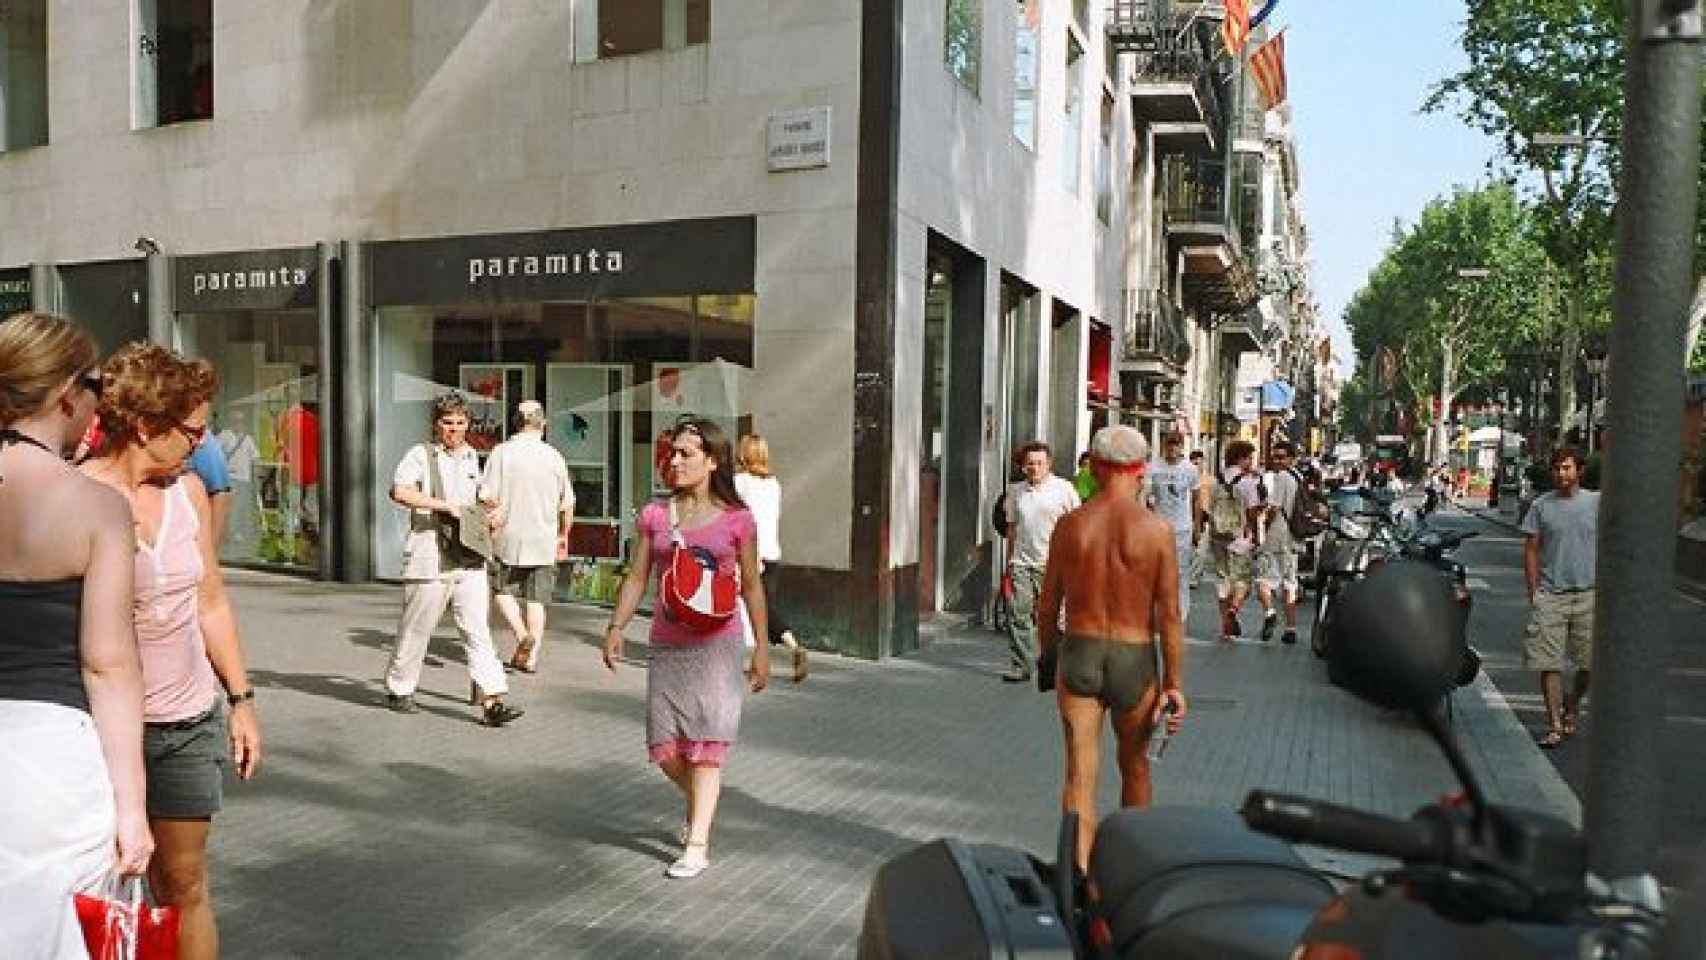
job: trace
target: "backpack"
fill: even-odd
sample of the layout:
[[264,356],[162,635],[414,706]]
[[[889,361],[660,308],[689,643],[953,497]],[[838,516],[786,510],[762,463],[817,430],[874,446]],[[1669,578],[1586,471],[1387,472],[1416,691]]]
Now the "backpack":
[[1283,512],[1293,541],[1299,542],[1310,539],[1324,532],[1328,526],[1330,514],[1328,505],[1315,488],[1311,486],[1294,470],[1289,470],[1297,484],[1291,511]]
[[1208,523],[1211,535],[1216,540],[1231,541],[1243,534],[1246,528],[1246,512],[1231,483],[1222,475],[1217,478],[1208,511]]
[[680,532],[675,502],[671,498],[668,508],[672,547],[669,559],[660,577],[658,590],[659,604],[668,618],[696,632],[712,633],[729,623],[736,611],[740,595],[739,577],[734,570],[722,568],[708,549],[688,545]]

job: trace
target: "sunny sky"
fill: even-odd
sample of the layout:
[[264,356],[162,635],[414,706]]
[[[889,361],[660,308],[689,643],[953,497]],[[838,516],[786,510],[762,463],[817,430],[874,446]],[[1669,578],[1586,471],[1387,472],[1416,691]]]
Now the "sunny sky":
[[1405,3],[1335,0],[1281,0],[1269,23],[1290,29],[1287,35],[1287,70],[1307,222],[1311,236],[1315,284],[1323,318],[1341,355],[1351,357],[1349,337],[1342,320],[1343,309],[1383,253],[1394,217],[1411,223],[1428,200],[1456,185],[1480,181],[1497,144],[1446,115],[1421,115],[1418,110],[1431,83],[1461,68],[1463,57],[1458,41],[1465,10],[1458,0],[1423,0]]

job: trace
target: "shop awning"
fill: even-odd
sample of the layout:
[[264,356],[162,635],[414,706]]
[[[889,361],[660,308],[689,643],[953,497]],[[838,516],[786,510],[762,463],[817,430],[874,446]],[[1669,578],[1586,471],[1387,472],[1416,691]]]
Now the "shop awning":
[[1260,404],[1262,413],[1279,413],[1292,410],[1295,395],[1295,388],[1284,380],[1271,380],[1262,383]]

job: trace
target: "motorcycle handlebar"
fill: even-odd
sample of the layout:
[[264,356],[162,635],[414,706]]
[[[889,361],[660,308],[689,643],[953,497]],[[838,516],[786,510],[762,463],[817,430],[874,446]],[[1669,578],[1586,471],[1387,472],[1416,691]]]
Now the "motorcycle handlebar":
[[1248,794],[1240,814],[1251,829],[1284,839],[1357,852],[1387,856],[1418,864],[1439,863],[1445,859],[1446,840],[1437,824],[1418,820],[1402,820],[1301,797],[1257,790]]

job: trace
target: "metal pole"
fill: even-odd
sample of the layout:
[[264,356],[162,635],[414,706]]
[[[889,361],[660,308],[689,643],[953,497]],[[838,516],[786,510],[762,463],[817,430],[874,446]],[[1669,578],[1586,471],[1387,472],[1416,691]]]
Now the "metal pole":
[[1604,465],[1599,537],[1591,746],[1585,817],[1590,869],[1608,881],[1650,875],[1662,829],[1663,779],[1657,744],[1663,734],[1663,698],[1650,695],[1654,678],[1663,676],[1672,633],[1672,596],[1683,385],[1680,355],[1691,294],[1699,147],[1699,0],[1632,0],[1622,148],[1624,160],[1620,186],[1608,420],[1613,454]]

